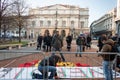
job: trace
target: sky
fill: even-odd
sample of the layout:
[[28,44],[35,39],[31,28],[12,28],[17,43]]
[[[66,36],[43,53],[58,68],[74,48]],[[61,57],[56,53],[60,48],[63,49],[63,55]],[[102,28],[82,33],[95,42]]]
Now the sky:
[[94,21],[98,19],[108,12],[109,11],[116,7],[117,5],[117,0],[25,0],[29,7],[32,8],[40,7],[52,5],[57,4],[62,4],[73,5],[78,6],[82,8],[89,8],[89,25]]

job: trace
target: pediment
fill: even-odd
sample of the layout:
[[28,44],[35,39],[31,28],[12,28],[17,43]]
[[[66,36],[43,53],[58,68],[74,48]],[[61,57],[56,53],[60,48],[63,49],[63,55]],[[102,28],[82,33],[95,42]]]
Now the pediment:
[[56,5],[47,6],[40,8],[43,10],[48,10],[61,9],[65,9],[63,10],[67,9],[70,9],[70,7],[77,8],[74,6],[66,5],[58,4],[54,4]]

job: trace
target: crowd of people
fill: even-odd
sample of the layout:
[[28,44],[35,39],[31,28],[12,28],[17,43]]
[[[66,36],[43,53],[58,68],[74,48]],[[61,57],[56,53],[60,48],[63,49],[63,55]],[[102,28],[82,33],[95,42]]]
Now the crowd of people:
[[[37,41],[38,45],[37,43],[37,48],[35,49],[40,50],[38,49],[45,51],[46,52],[53,51],[57,51],[55,50],[60,51],[61,51],[61,50],[64,45],[63,44],[63,40],[65,39],[66,41],[67,46],[66,47],[67,51],[70,51],[71,50],[71,46],[73,39],[73,38],[72,34],[68,33],[68,36],[67,34],[66,38],[62,39],[64,38],[59,34],[59,31],[56,31],[56,33],[54,33],[51,37],[50,33],[45,33],[43,37],[40,33],[38,36]],[[87,49],[91,49],[91,42],[92,40],[90,35],[87,35],[87,36],[83,34],[80,34],[76,39],[76,43],[77,47],[76,52],[81,52],[85,51],[85,46],[86,48]],[[77,57],[77,54],[76,55]]]
[[[52,51],[52,52],[51,56],[42,60],[38,67],[38,69],[42,74],[43,72],[43,68],[47,68],[44,70],[50,70],[48,71],[44,71],[45,73],[44,77],[47,78],[47,77],[51,79],[52,78],[57,75],[56,72],[55,64],[60,61],[66,62],[64,61],[66,61],[65,58],[61,52],[63,45],[63,35],[62,37],[59,33],[59,31],[56,31],[51,37],[50,33],[45,33],[43,37],[40,33],[37,39],[37,48],[35,49],[40,50],[42,50],[46,52]],[[92,40],[90,36],[91,35],[85,36],[84,34],[80,34],[80,36],[79,34],[76,40],[76,43],[77,47],[76,52],[81,52],[85,51],[85,47],[86,45],[86,49],[91,48],[91,40]],[[71,46],[73,38],[73,37],[69,32],[68,35],[64,38],[66,41],[67,47],[66,45],[66,50],[69,51],[71,50]],[[61,57],[60,57],[54,53],[57,51],[58,51]],[[48,77],[48,73],[46,72],[51,72],[50,77]],[[81,54],[78,56],[82,57]],[[77,57],[77,53],[76,53],[76,57]],[[42,63],[44,62],[45,64]],[[48,62],[49,64],[46,63]]]
[[[99,52],[109,52],[109,54],[100,54],[100,55],[103,59],[103,71],[105,75],[105,80],[113,80],[113,76],[112,72],[113,66],[115,62],[115,56],[116,56],[115,54],[111,54],[111,52],[117,52],[113,46],[120,46],[120,39],[117,34],[114,36],[109,37],[105,34],[103,34],[99,37],[98,42]],[[44,34],[44,35],[43,37],[40,33],[37,40],[38,44],[37,46],[37,50],[39,49],[43,49],[43,51],[48,52],[48,51],[52,51],[53,52],[50,57],[48,58],[50,62],[49,63],[51,64],[47,64],[47,68],[46,66],[47,69],[49,65],[49,70],[51,73],[50,79],[52,77],[53,79],[53,74],[55,77],[56,73],[56,70],[55,65],[52,65],[53,61],[53,60],[50,58],[56,56],[56,53],[55,55],[54,51],[59,51],[61,57],[57,56],[59,57],[59,60],[58,60],[53,63],[57,63],[59,61],[66,61],[64,55],[63,57],[63,53],[61,53],[62,47],[64,46],[63,42],[63,38],[59,33],[59,31],[56,31],[52,36],[48,33]],[[92,44],[91,42],[92,40],[90,35],[87,35],[87,36],[83,34],[80,34],[76,39],[76,43],[77,47],[75,56],[77,57],[79,54],[79,57],[82,57],[82,52],[86,51],[84,50],[87,49],[91,49],[91,44]],[[71,50],[71,45],[73,38],[73,37],[69,32],[65,39],[66,41],[67,47],[66,45],[66,50],[69,51]],[[42,72],[43,68],[42,61],[39,65],[38,69]],[[120,65],[116,65],[119,67],[120,69]],[[45,76],[48,75],[47,72]]]

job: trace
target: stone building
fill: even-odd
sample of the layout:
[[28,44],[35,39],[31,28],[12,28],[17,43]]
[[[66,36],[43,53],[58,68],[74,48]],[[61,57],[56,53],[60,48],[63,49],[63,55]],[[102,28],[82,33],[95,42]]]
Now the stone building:
[[116,22],[116,26],[117,30],[116,30],[120,37],[120,0],[117,0],[117,13]]
[[36,38],[39,33],[43,33],[41,34],[44,35],[44,32],[47,30],[49,30],[50,34],[52,35],[52,34],[54,30],[58,30],[58,31],[63,33],[63,32],[67,35],[69,33],[71,33],[75,38],[78,34],[83,33],[88,33],[89,31],[88,25],[89,21],[88,22],[89,18],[89,9],[87,8],[81,8],[77,6],[70,5],[54,4],[56,5],[44,6],[46,7],[33,8],[29,9],[29,12],[27,22],[28,22],[27,25],[27,36],[31,36],[32,38]]
[[90,31],[92,36],[94,37],[98,36],[97,37],[103,33],[107,34],[108,36],[112,35],[116,35],[114,34],[118,33],[120,37],[120,0],[117,0],[117,8],[114,8],[114,9],[110,11],[106,14],[97,20],[93,22],[92,23],[90,26]]
[[116,17],[116,8],[112,9],[112,10],[108,12],[100,18],[99,19],[94,21],[91,25],[90,27],[91,29],[91,34],[95,37],[97,37],[101,35],[101,34],[105,34],[109,36],[114,35],[116,32],[116,25],[115,21]]

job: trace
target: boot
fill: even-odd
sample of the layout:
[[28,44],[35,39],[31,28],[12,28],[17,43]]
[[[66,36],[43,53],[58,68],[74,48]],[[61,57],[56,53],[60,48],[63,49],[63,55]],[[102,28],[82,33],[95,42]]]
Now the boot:
[[77,57],[77,54],[74,55]]
[[80,53],[79,56],[80,57],[82,57]]

